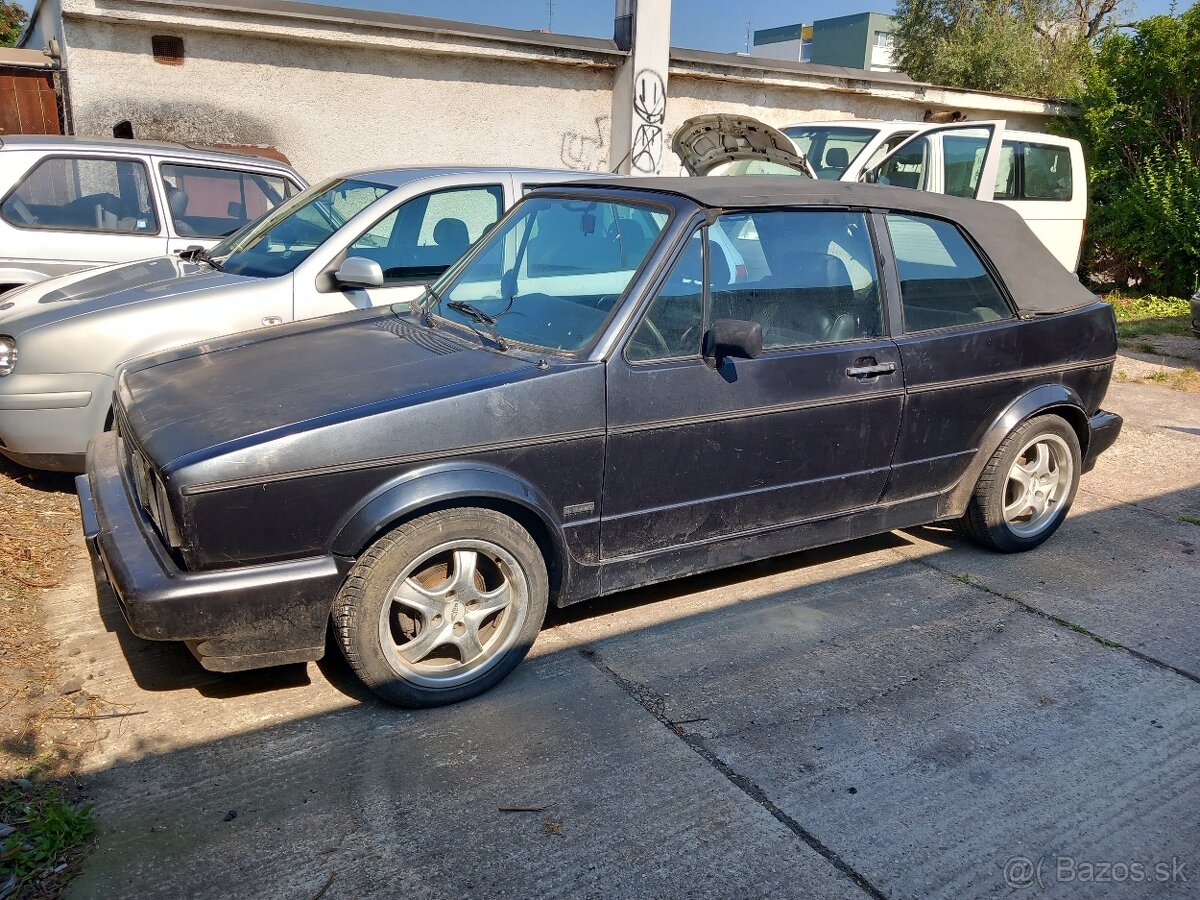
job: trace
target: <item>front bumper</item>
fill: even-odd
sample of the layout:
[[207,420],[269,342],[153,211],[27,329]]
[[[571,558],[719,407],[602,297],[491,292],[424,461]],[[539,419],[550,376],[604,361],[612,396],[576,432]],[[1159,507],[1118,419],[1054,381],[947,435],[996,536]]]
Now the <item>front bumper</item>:
[[186,572],[175,563],[137,503],[117,436],[109,432],[96,439],[88,450],[87,473],[76,479],[85,535],[98,578],[111,585],[132,633],[149,640],[185,641],[204,667],[214,671],[234,671],[319,659],[324,653],[326,628],[333,601],[353,561],[333,555],[278,563],[204,572]]
[[69,374],[15,374],[0,378],[0,452],[17,463],[33,468],[79,472],[83,471],[87,444],[92,436],[103,431],[111,404],[113,381],[111,376],[85,373]]
[[1115,413],[1100,410],[1089,418],[1089,438],[1085,455],[1083,469],[1084,473],[1092,470],[1099,455],[1115,443],[1120,433],[1123,423],[1123,418]]

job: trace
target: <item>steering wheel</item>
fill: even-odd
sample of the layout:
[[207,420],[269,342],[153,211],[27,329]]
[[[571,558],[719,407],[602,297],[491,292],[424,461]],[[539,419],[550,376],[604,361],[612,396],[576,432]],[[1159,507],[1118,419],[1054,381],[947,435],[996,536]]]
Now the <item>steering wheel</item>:
[[658,347],[664,355],[669,356],[672,354],[672,350],[667,343],[660,330],[648,316],[643,319],[643,323],[647,326]]

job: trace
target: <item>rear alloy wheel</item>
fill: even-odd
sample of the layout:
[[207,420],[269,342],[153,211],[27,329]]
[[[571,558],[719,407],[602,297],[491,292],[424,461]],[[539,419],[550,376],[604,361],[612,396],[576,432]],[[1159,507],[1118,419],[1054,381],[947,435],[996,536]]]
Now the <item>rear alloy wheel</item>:
[[405,706],[434,706],[456,702],[483,692],[504,678],[525,657],[544,619],[549,594],[545,562],[533,538],[511,518],[487,509],[456,509],[432,513],[397,528],[372,546],[351,572],[333,609],[334,624],[346,658],[364,683],[387,700]]
[[1002,443],[983,470],[963,520],[965,531],[981,545],[1003,552],[1018,552],[1034,548],[1050,537],[1064,521],[1077,490],[1081,465],[1081,452],[1078,438],[1073,428],[1059,416],[1047,415],[1021,423]]

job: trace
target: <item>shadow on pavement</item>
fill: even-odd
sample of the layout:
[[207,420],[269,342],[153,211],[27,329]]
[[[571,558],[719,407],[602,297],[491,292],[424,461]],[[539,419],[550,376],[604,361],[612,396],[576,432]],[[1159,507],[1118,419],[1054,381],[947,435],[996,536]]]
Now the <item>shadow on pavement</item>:
[[[862,896],[847,870],[886,896],[971,896],[1004,892],[1003,861],[1017,854],[1135,862],[1148,852],[1194,864],[1200,837],[1200,689],[1194,681],[1034,614],[1024,606],[1071,602],[1088,615],[1070,618],[1107,640],[1156,617],[1175,646],[1200,658],[1196,556],[1188,555],[1192,527],[1125,504],[1105,505],[1093,497],[1039,550],[1019,556],[993,555],[961,543],[948,528],[930,525],[624,593],[554,613],[549,623],[562,644],[529,660],[492,692],[454,707],[422,711],[397,710],[370,698],[337,652],[328,652],[319,670],[338,691],[360,703],[312,713],[280,689],[306,683],[301,667],[225,676],[203,673],[184,648],[139,641],[129,635],[110,596],[100,602],[141,688],[182,693],[170,708],[184,745],[114,764],[91,778],[106,831],[78,895],[176,896],[217,889],[230,896],[309,896],[333,875],[329,896],[406,895],[415,897],[568,896],[792,896],[800,883],[810,897]],[[250,723],[240,734],[194,740],[215,708],[188,695],[229,698],[229,714]],[[1128,564],[1150,529],[1157,549]],[[959,577],[963,572],[1021,600],[1012,601]],[[1187,492],[1155,498],[1161,506],[1191,503]],[[149,732],[166,727],[147,714],[135,726]],[[1187,896],[1186,885],[1166,884],[1160,896]],[[1082,882],[1059,894],[1092,897]],[[1147,657],[1167,643],[1151,634]]]

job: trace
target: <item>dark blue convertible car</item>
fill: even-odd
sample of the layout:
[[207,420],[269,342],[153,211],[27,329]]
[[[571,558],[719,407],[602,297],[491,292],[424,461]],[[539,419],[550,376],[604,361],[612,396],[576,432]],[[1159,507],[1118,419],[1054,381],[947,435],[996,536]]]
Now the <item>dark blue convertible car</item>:
[[1114,316],[1059,265],[1015,213],[1000,205],[885,187],[778,178],[606,180],[537,190],[520,203],[417,302],[236,336],[139,360],[119,376],[114,430],[94,442],[78,489],[99,576],[111,581],[132,631],[147,639],[186,641],[206,668],[225,671],[318,659],[330,628],[359,676],[384,698],[406,705],[439,705],[478,694],[506,676],[528,652],[547,609],[666,579],[901,527],[951,520],[983,545],[1005,552],[1034,549],[1064,523],[1081,475],[1117,437],[1122,420],[1101,410],[1116,351]]

